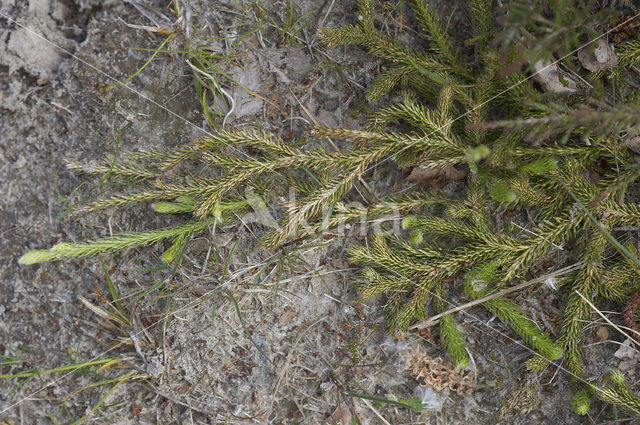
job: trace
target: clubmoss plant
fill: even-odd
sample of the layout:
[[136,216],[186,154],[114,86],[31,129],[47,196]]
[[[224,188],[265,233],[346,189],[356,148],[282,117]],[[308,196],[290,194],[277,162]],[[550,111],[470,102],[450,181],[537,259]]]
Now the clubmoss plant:
[[[170,238],[177,247],[190,236],[233,216],[231,212],[252,204],[241,194],[249,187],[264,198],[271,195],[263,189],[275,181],[293,186],[301,198],[283,205],[284,217],[261,240],[272,249],[344,223],[401,214],[404,234],[387,236],[372,234],[365,244],[350,247],[350,260],[364,266],[358,286],[365,298],[384,296],[388,331],[401,335],[411,323],[451,308],[451,294],[476,299],[532,276],[546,260],[559,268],[570,262],[579,262],[578,270],[561,281],[567,300],[561,332],[555,341],[547,330],[541,330],[512,300],[499,296],[483,304],[538,354],[531,367],[561,358],[575,381],[574,411],[585,414],[593,396],[640,413],[637,398],[617,371],[611,375],[614,386],[591,386],[582,353],[583,333],[593,311],[585,299],[597,305],[608,301],[618,305],[640,288],[635,262],[613,250],[609,236],[640,222],[640,207],[628,193],[640,172],[630,148],[638,133],[638,94],[621,83],[631,76],[631,67],[640,60],[640,43],[633,39],[614,46],[620,59],[606,70],[590,72],[573,59],[577,51],[593,52],[593,40],[610,30],[619,11],[598,6],[595,2],[550,1],[530,2],[515,1],[501,11],[486,0],[468,0],[467,9],[471,32],[460,38],[451,37],[432,6],[421,0],[411,1],[411,9],[425,39],[408,47],[378,30],[374,0],[359,0],[358,14],[352,25],[322,30],[319,38],[329,47],[360,45],[390,65],[368,88],[366,97],[372,103],[390,100],[370,115],[365,129],[314,127],[309,136],[318,143],[304,147],[258,129],[223,130],[167,153],[134,154],[109,171],[111,178],[133,178],[146,182],[146,189],[95,200],[87,210],[151,201],[158,212],[191,214],[194,218],[184,225],[78,244],[61,243],[49,250],[30,251],[19,260],[25,264],[98,254]],[[422,190],[373,202],[365,207],[351,207],[345,199],[359,179],[368,180],[375,165],[393,162],[404,168],[429,170],[446,175],[447,170],[467,173],[465,192],[454,197],[436,189]],[[441,337],[453,363],[460,368],[469,364],[463,335],[452,315],[440,318]],[[175,167],[187,160],[201,161],[213,170],[211,177],[181,177]],[[342,151],[323,147],[322,138],[345,140]],[[72,166],[92,174],[103,174],[108,163],[98,167]],[[397,89],[401,99],[386,96]]]

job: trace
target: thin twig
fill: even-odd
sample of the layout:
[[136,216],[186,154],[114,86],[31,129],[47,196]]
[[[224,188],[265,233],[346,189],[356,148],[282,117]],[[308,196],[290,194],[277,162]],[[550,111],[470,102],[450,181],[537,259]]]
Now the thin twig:
[[615,324],[609,319],[599,310],[595,306],[595,305],[582,294],[578,290],[573,291],[580,296],[587,304],[611,326],[619,332],[631,340],[635,344],[640,347],[640,343],[634,338],[624,331],[617,325]]
[[581,263],[576,263],[548,274],[502,290],[497,292],[477,299],[462,305],[457,306],[441,313],[419,322],[409,328],[411,330],[422,330],[437,324],[439,319],[444,316],[464,310],[474,306],[519,290],[544,281],[550,278],[562,275],[578,269],[581,265]]
[[363,398],[359,399],[381,420],[383,424],[387,425],[391,425],[369,401]]

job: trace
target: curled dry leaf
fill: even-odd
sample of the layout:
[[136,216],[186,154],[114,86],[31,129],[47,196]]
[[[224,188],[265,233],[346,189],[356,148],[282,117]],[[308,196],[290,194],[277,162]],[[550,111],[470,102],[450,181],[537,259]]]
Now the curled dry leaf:
[[564,94],[569,94],[577,92],[577,85],[575,81],[565,73],[560,70],[557,63],[544,60],[540,60],[533,65],[534,76],[533,74],[533,79],[541,85],[545,91],[553,93]]
[[405,354],[405,369],[408,370],[412,377],[418,381],[421,385],[430,386],[439,391],[449,388],[450,390],[459,394],[468,394],[472,392],[473,388],[473,375],[469,373],[465,374],[461,371],[457,370],[451,363],[446,361],[439,357],[434,358],[429,356],[418,347],[414,347]]
[[577,55],[578,59],[584,68],[592,72],[596,72],[617,66],[619,58],[614,49],[615,48],[602,37],[595,42],[595,48],[592,46],[587,46],[579,50]]

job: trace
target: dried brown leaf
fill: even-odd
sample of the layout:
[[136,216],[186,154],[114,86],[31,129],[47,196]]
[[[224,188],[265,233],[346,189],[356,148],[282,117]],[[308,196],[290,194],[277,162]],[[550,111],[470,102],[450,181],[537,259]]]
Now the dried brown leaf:
[[457,370],[453,364],[438,357],[434,358],[429,356],[418,347],[412,347],[412,349],[406,353],[405,360],[405,368],[411,375],[415,379],[422,385],[432,387],[436,390],[441,391],[447,388],[459,394],[467,394],[471,393],[474,387],[473,380],[473,375],[470,373],[465,374],[461,371]]

